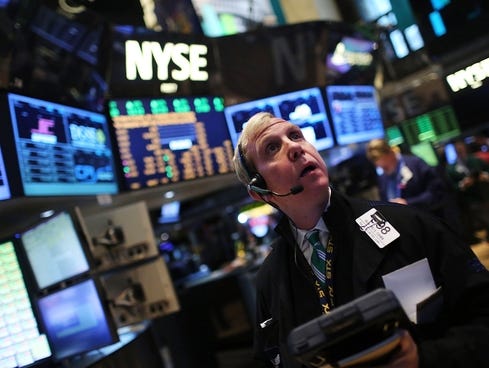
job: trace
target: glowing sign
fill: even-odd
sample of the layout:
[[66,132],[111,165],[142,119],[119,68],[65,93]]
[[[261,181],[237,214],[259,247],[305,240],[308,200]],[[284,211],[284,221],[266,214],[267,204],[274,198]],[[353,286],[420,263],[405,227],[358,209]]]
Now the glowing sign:
[[485,79],[489,77],[489,57],[479,62],[473,64],[463,69],[451,74],[446,76],[446,80],[450,87],[453,92],[457,92],[463,89],[470,87],[473,89],[479,88],[482,84]]
[[144,41],[140,43],[134,40],[127,40],[125,43],[125,54],[126,76],[127,80],[136,80],[138,77],[143,80],[150,80],[154,79],[153,62],[155,60],[157,68],[156,73],[156,78],[161,81],[166,81],[170,79],[177,81],[183,81],[187,80],[198,81],[204,81],[208,80],[208,72],[204,69],[207,65],[207,57],[208,49],[207,45],[197,44],[174,43],[168,42],[163,47],[159,42],[151,41]]

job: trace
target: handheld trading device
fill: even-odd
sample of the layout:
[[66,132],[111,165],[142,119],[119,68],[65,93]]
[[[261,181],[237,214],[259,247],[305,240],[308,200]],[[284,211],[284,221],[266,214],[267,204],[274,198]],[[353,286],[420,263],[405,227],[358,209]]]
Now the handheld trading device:
[[395,350],[400,340],[400,328],[408,324],[408,319],[397,298],[392,291],[385,289],[378,289],[333,310],[329,313],[316,318],[292,330],[288,337],[289,352],[305,366],[318,368],[323,367],[350,367],[360,364],[377,362],[388,357],[391,352]]

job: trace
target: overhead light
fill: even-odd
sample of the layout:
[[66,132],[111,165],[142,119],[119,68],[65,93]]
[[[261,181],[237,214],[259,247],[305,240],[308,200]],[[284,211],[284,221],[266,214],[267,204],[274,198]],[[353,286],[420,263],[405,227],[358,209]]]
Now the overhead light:
[[54,210],[47,210],[43,212],[40,215],[41,218],[48,218],[52,216],[55,212]]
[[165,191],[164,197],[167,199],[171,199],[175,197],[175,192],[173,191],[167,191],[166,193]]

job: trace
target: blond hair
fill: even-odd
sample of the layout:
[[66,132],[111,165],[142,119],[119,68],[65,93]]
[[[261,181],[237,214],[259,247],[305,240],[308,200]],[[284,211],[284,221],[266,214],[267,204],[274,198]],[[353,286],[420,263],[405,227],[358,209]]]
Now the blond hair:
[[379,158],[383,156],[392,152],[395,152],[391,146],[390,146],[386,140],[382,139],[378,138],[380,139],[374,139],[370,141],[367,145],[366,150],[366,155],[369,160],[373,162],[377,161]]
[[235,172],[239,180],[243,183],[247,185],[256,171],[256,168],[253,162],[249,159],[247,155],[250,142],[252,142],[265,130],[279,119],[272,114],[267,112],[259,112],[251,117],[243,126],[243,129],[239,138],[234,152],[233,163]]

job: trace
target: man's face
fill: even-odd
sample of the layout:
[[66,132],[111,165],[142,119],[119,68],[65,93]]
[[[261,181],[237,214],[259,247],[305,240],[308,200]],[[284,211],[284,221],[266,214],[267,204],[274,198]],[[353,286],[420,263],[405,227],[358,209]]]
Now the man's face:
[[392,174],[395,170],[397,166],[397,158],[394,152],[390,152],[381,156],[376,160],[374,164],[378,167],[382,169],[384,173],[388,175]]
[[314,146],[306,141],[299,127],[287,121],[278,119],[261,132],[258,136],[248,147],[249,158],[253,161],[257,170],[265,180],[270,190],[279,193],[288,193],[293,186],[301,185],[305,188],[300,194],[286,197],[275,197],[274,202],[288,202],[295,198],[306,199],[307,195],[320,201],[327,197],[329,182],[327,167],[324,161]]

